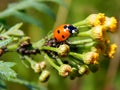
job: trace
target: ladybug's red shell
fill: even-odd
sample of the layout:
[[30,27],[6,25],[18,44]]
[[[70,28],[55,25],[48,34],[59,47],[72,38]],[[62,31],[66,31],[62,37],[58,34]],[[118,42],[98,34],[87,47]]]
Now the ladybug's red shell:
[[64,28],[64,26],[69,26],[71,24],[65,24],[61,25],[54,30],[54,37],[58,42],[65,41],[71,34],[68,29]]

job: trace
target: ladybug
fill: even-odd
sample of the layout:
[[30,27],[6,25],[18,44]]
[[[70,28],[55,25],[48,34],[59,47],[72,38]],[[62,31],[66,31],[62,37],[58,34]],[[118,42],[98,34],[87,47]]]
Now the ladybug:
[[54,30],[54,38],[55,38],[57,42],[61,42],[64,41],[70,37],[70,35],[71,35],[77,32],[78,31],[77,28],[70,24],[64,24],[62,25],[61,25]]

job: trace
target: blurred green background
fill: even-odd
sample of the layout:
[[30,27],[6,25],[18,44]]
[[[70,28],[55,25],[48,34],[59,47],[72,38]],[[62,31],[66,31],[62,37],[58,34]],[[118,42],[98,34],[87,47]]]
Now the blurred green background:
[[[64,23],[74,23],[84,19],[89,15],[93,13],[104,13],[108,16],[115,16],[118,20],[119,22],[120,14],[120,0],[63,0],[64,3],[66,3],[67,7],[51,2],[46,3],[56,15],[56,20],[54,20],[49,16],[43,13],[37,11],[33,9],[27,9],[27,13],[41,21],[45,26],[45,29],[43,29],[34,25],[24,22],[24,24],[21,29],[25,32],[26,35],[30,36],[32,41],[37,41],[42,38],[46,36],[49,31],[54,29],[57,26]],[[110,36],[113,38],[111,38],[113,42],[117,43],[118,47],[117,52],[114,59],[110,61],[108,60],[103,61],[100,63],[100,67],[99,71],[95,73],[91,73],[88,75],[84,76],[80,78],[76,78],[75,80],[71,80],[68,78],[63,78],[57,75],[59,74],[52,68],[51,69],[51,75],[50,80],[46,83],[45,84],[41,83],[39,84],[43,85],[49,89],[47,90],[120,90],[120,72],[119,68],[120,52],[120,32],[118,27],[118,31],[114,34]],[[18,73],[20,77],[31,82],[32,81],[37,81],[38,79],[38,75],[35,74],[30,68],[26,68],[23,64],[19,58],[18,54],[14,53],[10,53],[3,55],[1,58],[7,61],[12,61],[17,63],[17,64],[14,68],[17,73]],[[17,23],[20,22],[22,22],[22,20],[12,16],[6,18],[2,21],[9,27],[12,26]],[[28,88],[22,85],[14,83],[8,82],[7,81],[8,90],[29,90]],[[18,0],[0,0],[0,11],[2,11],[7,7],[9,3],[15,2]],[[38,55],[32,58],[39,61],[43,59]]]

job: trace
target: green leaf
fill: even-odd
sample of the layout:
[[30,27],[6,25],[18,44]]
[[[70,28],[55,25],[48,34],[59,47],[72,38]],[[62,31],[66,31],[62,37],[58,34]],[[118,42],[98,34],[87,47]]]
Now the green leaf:
[[3,25],[1,25],[0,30],[1,35],[3,33],[5,33],[5,30]]
[[34,18],[33,17],[21,12],[16,12],[18,11],[14,12],[14,14],[13,15],[21,19],[26,22],[36,25],[39,27],[44,28],[43,24],[41,22]]
[[4,64],[1,60],[0,63],[0,64],[5,65],[7,67],[11,67],[15,66],[15,63],[11,62],[4,62]]
[[6,33],[10,33],[10,32],[18,30],[22,25],[24,23],[19,23],[15,25],[9,29]]
[[36,10],[41,11],[47,14],[53,18],[55,21],[55,15],[54,14],[48,6],[42,3],[33,2],[32,6],[34,7],[32,8],[38,9]]
[[7,45],[13,41],[13,38],[8,38],[8,39],[1,41],[0,42],[0,48],[2,48],[2,47]]
[[22,26],[22,23],[19,23],[9,29],[8,31],[3,34],[5,35],[9,35],[7,36],[12,35],[23,36],[25,34],[23,32],[18,29]]
[[0,61],[0,79],[4,80],[8,80],[12,78],[16,78],[17,76],[18,75],[14,72],[16,71],[14,71],[10,68],[12,67],[16,64],[12,62],[6,62]]
[[9,33],[10,36],[24,36],[24,35],[23,31],[19,30],[15,31],[11,32],[13,33]]
[[3,25],[1,25],[0,30],[1,33],[3,29]]

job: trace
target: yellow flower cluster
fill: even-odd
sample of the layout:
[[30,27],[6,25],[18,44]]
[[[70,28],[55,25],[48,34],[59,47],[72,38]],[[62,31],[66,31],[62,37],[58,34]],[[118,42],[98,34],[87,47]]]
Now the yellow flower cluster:
[[[83,76],[81,75],[87,74],[91,71],[94,72],[98,70],[99,59],[100,60],[102,56],[103,58],[101,59],[103,59],[107,56],[110,59],[114,58],[114,55],[116,51],[117,46],[116,44],[112,44],[108,33],[114,33],[117,29],[117,21],[115,17],[109,17],[102,13],[97,13],[99,14],[93,14],[89,15],[86,19],[72,25],[76,27],[77,31],[77,33],[73,34],[71,34],[69,38],[64,41],[58,42],[52,38],[51,39],[47,41],[48,46],[43,46],[41,50],[52,50],[48,52],[47,52],[47,58],[48,60],[51,65],[57,70],[60,76],[65,77],[70,76],[71,79],[73,79],[76,77]],[[72,27],[68,27],[72,29],[74,28]],[[38,66],[38,70],[40,69]],[[44,80],[39,79],[42,81]],[[50,58],[48,58],[48,57],[52,57]],[[50,45],[51,43],[51,47]],[[103,57],[104,55],[105,57]]]
[[84,25],[82,26],[86,25],[90,27],[91,27],[91,29],[85,32],[81,32],[77,35],[80,36],[88,36],[88,35],[94,39],[100,40],[104,41],[102,40],[105,40],[107,30],[108,32],[112,32],[112,33],[116,31],[117,29],[117,23],[118,23],[115,17],[108,17],[104,15],[106,14],[100,13],[96,14],[92,14],[88,16],[85,20],[82,21],[85,23],[81,23]]
[[117,21],[115,17],[108,17],[103,14],[104,13],[101,13],[97,14],[92,14],[86,18],[86,21],[89,26],[95,26],[102,25],[104,28],[104,30],[107,30],[111,32],[115,32],[117,28]]
[[106,49],[105,55],[107,52],[107,54],[109,58],[113,58],[116,51],[117,45],[115,44],[113,44],[109,46],[110,42],[110,40],[107,35],[107,31],[112,32],[112,33],[116,31],[117,29],[117,21],[115,17],[108,17],[101,13],[97,14],[93,15],[95,14],[92,15],[95,16],[95,15],[97,16],[93,18],[95,18],[94,23],[92,22],[94,26],[93,29],[94,27],[93,32],[94,36],[97,36],[99,38],[96,38],[102,41],[98,43],[103,47],[101,50],[101,51],[105,51],[102,49]]
[[[87,26],[91,27],[91,29],[87,31],[79,32],[78,36],[90,36],[92,39],[97,40],[97,45],[95,46],[97,49],[97,53],[101,54],[101,53],[105,55],[106,55],[106,53],[109,58],[113,58],[114,57],[114,53],[116,52],[117,45],[115,44],[110,45],[111,41],[110,43],[110,39],[107,34],[109,32],[113,33],[114,32],[117,30],[117,23],[118,23],[115,17],[108,17],[104,15],[106,14],[100,13],[96,14],[92,14],[88,16],[85,20]],[[97,55],[97,57],[100,56],[96,54],[92,56],[96,57]],[[91,63],[94,63],[94,61],[95,60],[91,59],[93,62]]]

